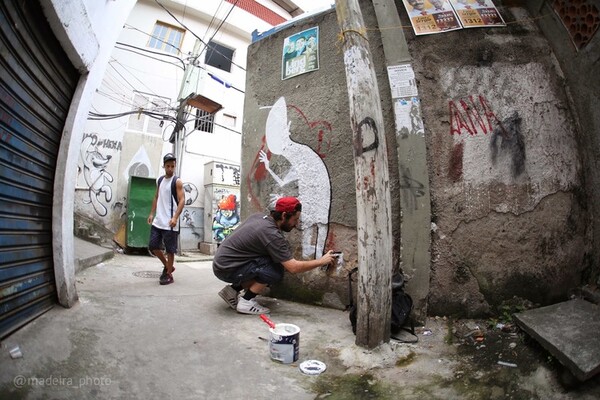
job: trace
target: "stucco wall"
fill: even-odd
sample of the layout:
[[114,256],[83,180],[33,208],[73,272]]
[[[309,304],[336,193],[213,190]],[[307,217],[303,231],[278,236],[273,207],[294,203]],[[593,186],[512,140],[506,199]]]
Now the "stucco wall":
[[428,143],[434,234],[432,238],[432,275],[429,306],[430,313],[483,314],[515,296],[544,305],[565,298],[568,290],[579,284],[585,254],[589,249],[585,237],[586,223],[585,200],[581,194],[580,163],[575,139],[576,131],[564,89],[564,82],[548,43],[524,9],[503,7],[499,9],[508,23],[506,28],[462,30],[444,35],[417,38],[409,36],[409,47],[414,58]]
[[[443,34],[416,37],[408,28],[405,32],[417,79],[425,129],[432,204],[432,253],[429,314],[484,315],[514,296],[543,304],[565,298],[568,290],[578,285],[590,245],[587,235],[587,211],[581,183],[581,168],[576,139],[577,131],[565,93],[563,77],[548,43],[525,9],[499,7],[508,24],[506,28],[460,30]],[[272,193],[297,195],[297,181],[280,187],[261,161],[260,150],[269,155],[269,168],[282,179],[293,165],[293,156],[269,152],[268,107],[284,96],[292,141],[308,146],[322,157],[328,176],[314,173],[314,163],[295,162],[299,172],[313,184],[314,192],[304,193],[304,202],[322,201],[320,190],[330,185],[331,190],[327,248],[344,251],[346,264],[325,274],[319,270],[286,278],[282,289],[274,289],[279,296],[327,304],[347,301],[345,294],[345,271],[356,264],[356,213],[350,127],[344,69],[334,11],[292,25],[249,46],[242,161],[242,217],[264,209]],[[377,73],[385,121],[393,209],[394,263],[399,262],[400,208],[393,117],[379,33],[370,1],[360,1]],[[291,79],[280,80],[283,38],[315,26],[320,26],[320,69]],[[313,250],[301,231],[290,236],[299,258]],[[410,25],[401,2],[397,2],[404,27]]]
[[[590,219],[591,252],[586,254],[583,275],[584,283],[600,284],[600,213],[600,125],[600,78],[600,35],[597,30],[587,45],[578,50],[571,39],[568,31],[552,8],[549,1],[539,0],[527,4],[536,19],[536,23],[548,40],[563,72],[571,111],[574,115],[577,128],[577,139],[582,162],[582,171],[584,191]],[[576,26],[587,32],[593,32],[594,27],[598,25],[598,12],[600,5],[596,2],[596,15],[594,13],[590,2],[578,4],[576,10],[584,19],[585,23]]]
[[[284,284],[271,289],[276,296],[342,308],[347,304],[347,271],[357,265],[356,200],[352,140],[344,63],[338,36],[338,27],[334,9],[309,18],[298,21],[281,30],[254,43],[249,47],[242,147],[242,219],[255,212],[264,212],[273,194],[298,196],[303,203],[302,228],[287,235],[296,246],[295,255],[298,259],[314,258],[315,250],[331,249],[344,252],[343,262],[327,271],[318,269],[302,274],[285,276]],[[282,52],[285,38],[315,26],[319,26],[319,70],[282,80]],[[279,114],[282,109],[286,111],[290,127],[291,146],[283,152],[277,149],[283,125],[279,128],[268,125],[269,113]],[[379,80],[387,83],[379,35],[369,35],[370,43]],[[395,143],[390,95],[386,91],[381,97],[388,143]],[[394,145],[388,147],[391,192],[398,198],[398,171]],[[281,186],[261,161],[261,150],[268,156],[270,169],[283,181],[291,171],[298,179]],[[398,265],[399,222],[393,225],[394,234],[394,264]],[[374,25],[374,14],[368,1],[364,5],[371,11],[363,16],[369,25]],[[399,221],[400,206],[397,201],[392,201],[392,219]],[[279,100],[278,108],[271,108]]]

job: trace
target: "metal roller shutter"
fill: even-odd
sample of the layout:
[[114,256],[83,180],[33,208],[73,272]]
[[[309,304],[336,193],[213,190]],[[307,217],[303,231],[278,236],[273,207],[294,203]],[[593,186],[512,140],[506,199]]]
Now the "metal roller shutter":
[[0,339],[51,308],[57,302],[52,249],[52,205],[55,168],[65,120],[79,77],[50,28],[37,1],[2,0],[0,4],[0,251]]

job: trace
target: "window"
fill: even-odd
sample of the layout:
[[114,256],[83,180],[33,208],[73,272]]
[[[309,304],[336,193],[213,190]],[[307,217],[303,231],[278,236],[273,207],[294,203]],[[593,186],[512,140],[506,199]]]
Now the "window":
[[[168,107],[169,99],[151,95],[140,92],[134,92],[133,104],[132,111],[137,110],[149,111],[155,113],[162,114],[166,114]],[[155,118],[153,118],[145,114],[139,113],[129,115],[128,129],[154,134],[160,135],[163,129],[161,125],[162,120]]]
[[194,128],[201,131],[212,133],[214,126],[214,114],[212,114],[200,109],[196,109],[196,119],[194,124]]
[[218,68],[225,71],[230,72],[231,70],[232,61],[234,50],[226,47],[215,42],[211,41],[207,45],[205,60],[205,64]]
[[226,114],[223,114],[223,125],[227,126],[228,127],[235,128],[236,126],[236,124],[237,118],[234,116]]
[[148,44],[148,47],[157,49],[174,54],[178,54],[182,42],[184,31],[176,27],[159,22],[156,22],[152,35]]

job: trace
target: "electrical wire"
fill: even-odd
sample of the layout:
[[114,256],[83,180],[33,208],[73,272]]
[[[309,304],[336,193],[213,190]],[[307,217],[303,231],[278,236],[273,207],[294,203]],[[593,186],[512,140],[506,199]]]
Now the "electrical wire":
[[[162,8],[185,29],[188,31],[195,37],[203,44],[208,47],[208,44],[195,33],[186,26],[162,4],[157,0],[154,1]],[[221,53],[216,49],[212,49],[216,52],[232,63],[232,65],[236,66],[244,71],[246,71],[247,70],[243,67],[234,62],[226,56]]]
[[[161,42],[167,44],[176,49],[180,52],[178,53],[183,53],[183,51],[178,47],[170,43],[164,41],[158,37],[143,31],[138,28],[132,26],[128,24],[125,24],[124,27],[128,29],[132,29],[144,34]],[[168,54],[163,54],[166,55]]]
[[224,0],[221,0],[219,4],[208,25],[207,29],[203,38],[204,38],[205,40],[208,35],[208,33],[212,26],[213,22],[214,22],[219,11],[224,2]]
[[[236,0],[225,17],[222,19],[219,25],[211,37],[209,41],[210,44],[216,35],[231,13],[236,6],[239,1],[240,0]],[[196,57],[197,60],[208,47],[208,45],[205,45],[205,46]],[[224,57],[219,51],[214,48],[211,48],[211,49]],[[228,60],[231,61],[233,64],[233,60]]]
[[[213,115],[205,115],[205,116],[198,118],[191,118],[185,121],[185,125],[186,124],[193,121],[201,121],[206,122]],[[234,130],[226,126],[217,123],[213,121],[212,122],[213,126],[214,125],[233,132],[241,135],[243,133]],[[195,129],[191,131],[190,132],[187,136],[195,131]]]
[[[126,71],[135,79],[150,91],[150,95],[151,94],[157,97],[163,97],[161,96],[160,96],[156,93],[148,86],[135,75],[137,74],[132,73],[129,69],[118,60],[117,60],[113,58],[112,59],[111,61],[116,63],[119,65]],[[134,87],[134,91],[139,91],[135,89]]]
[[88,112],[88,120],[106,120],[119,118],[131,115],[141,114],[146,115],[154,119],[161,120],[171,121],[176,123],[176,118],[170,115],[166,114],[153,112],[142,109],[125,112],[113,114],[101,114],[91,111]]
[[[123,43],[117,42],[115,48],[123,51],[127,51],[158,61],[173,65],[185,71],[186,66],[184,61],[180,58],[169,55],[164,54],[135,46]],[[180,63],[181,61],[182,67],[176,63],[165,60],[145,54],[139,52],[135,50],[121,47],[121,46],[125,46],[133,48],[141,51],[145,51],[150,53],[157,54],[165,56],[170,56],[176,58]]]

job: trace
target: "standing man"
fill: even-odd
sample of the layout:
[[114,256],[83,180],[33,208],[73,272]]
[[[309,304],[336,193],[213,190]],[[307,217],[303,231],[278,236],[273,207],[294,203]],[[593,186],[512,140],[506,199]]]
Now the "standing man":
[[[174,271],[174,257],[177,250],[178,237],[179,233],[179,217],[183,210],[185,197],[183,189],[183,184],[181,179],[174,175],[176,164],[176,158],[172,153],[168,153],[163,158],[163,167],[165,170],[165,174],[157,179],[157,189],[153,201],[151,210],[148,219],[148,223],[152,225],[150,234],[149,249],[162,263],[164,267],[158,282],[162,285],[166,285],[174,282],[172,275]],[[166,257],[162,250],[162,243],[164,245],[166,253]]]
[[[307,271],[332,263],[335,257],[331,250],[317,260],[297,260],[293,258],[289,242],[284,237],[283,232],[290,232],[299,223],[302,205],[296,197],[282,197],[277,200],[271,209],[269,216],[258,213],[251,216],[234,230],[232,234],[225,239],[217,249],[213,262],[213,271],[216,277],[232,285],[225,286],[218,294],[231,308],[242,314],[261,314],[271,312],[268,308],[259,304],[255,298],[267,286],[280,282],[284,276],[284,270],[293,274]],[[245,288],[243,296],[238,299],[238,293]]]

